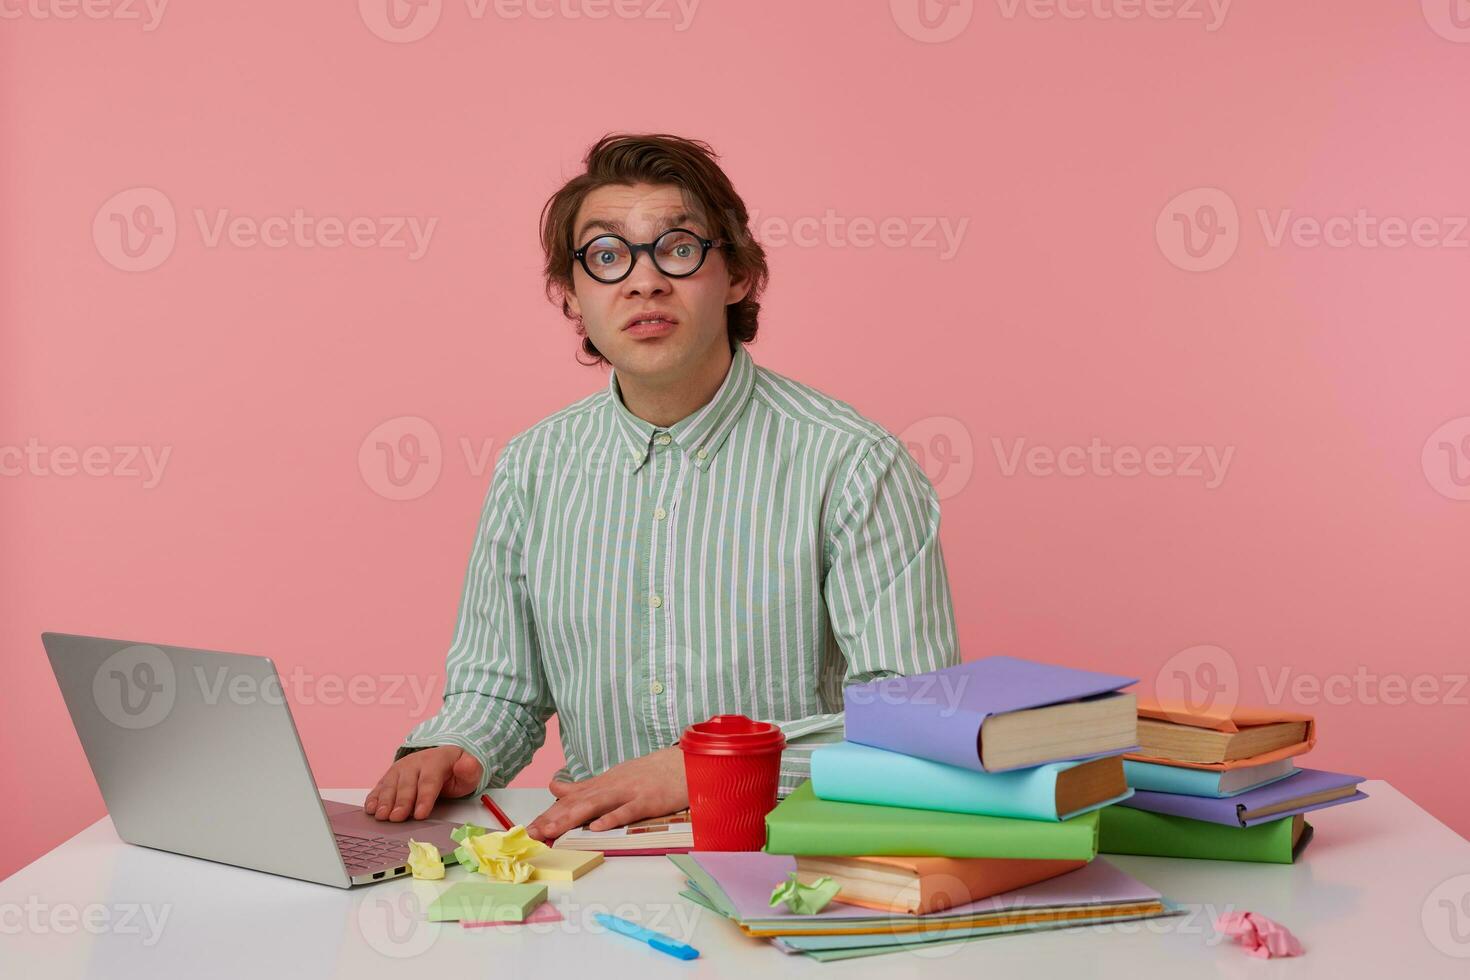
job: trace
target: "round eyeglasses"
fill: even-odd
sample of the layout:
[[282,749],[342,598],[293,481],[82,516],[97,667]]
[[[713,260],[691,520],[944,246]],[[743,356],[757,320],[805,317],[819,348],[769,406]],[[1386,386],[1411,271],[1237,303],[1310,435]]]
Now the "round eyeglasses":
[[684,278],[693,274],[702,266],[710,248],[724,245],[722,241],[702,238],[688,229],[674,228],[664,232],[652,243],[633,244],[620,236],[610,234],[597,237],[572,253],[589,276],[597,281],[610,284],[621,281],[630,275],[639,252],[648,252],[659,271],[672,278]]

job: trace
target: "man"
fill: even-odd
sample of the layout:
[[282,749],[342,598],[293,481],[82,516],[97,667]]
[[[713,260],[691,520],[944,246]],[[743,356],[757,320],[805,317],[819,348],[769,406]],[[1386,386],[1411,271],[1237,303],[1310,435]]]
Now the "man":
[[[380,819],[424,818],[440,794],[456,797],[507,784],[544,741],[546,719],[558,713],[566,765],[549,784],[557,800],[527,828],[545,840],[581,824],[600,831],[688,806],[679,738],[685,726],[725,712],[776,722],[789,740],[780,765],[782,795],[806,778],[813,746],[842,738],[841,686],[881,676],[927,671],[959,662],[953,612],[938,534],[939,508],[933,488],[898,440],[845,404],[755,365],[744,346],[755,338],[767,268],[762,248],[749,234],[747,210],[706,144],[665,135],[609,135],[590,148],[583,172],[551,197],[541,215],[547,293],[576,324],[586,355],[613,368],[607,388],[549,417],[511,440],[500,454],[480,519],[447,663],[443,708],[412,731],[364,806]],[[834,344],[849,342],[845,325],[829,324]]]

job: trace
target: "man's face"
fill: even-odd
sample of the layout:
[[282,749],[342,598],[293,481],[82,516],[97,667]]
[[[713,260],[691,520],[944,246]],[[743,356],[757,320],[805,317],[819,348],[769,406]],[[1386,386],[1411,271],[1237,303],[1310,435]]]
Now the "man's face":
[[[573,289],[566,299],[574,315],[579,315],[588,338],[621,375],[664,384],[697,373],[699,366],[728,348],[725,306],[741,301],[748,288],[744,282],[732,282],[723,252],[717,247],[711,249],[696,273],[682,278],[669,277],[655,266],[647,252],[638,253],[630,274],[619,283],[603,283],[589,276],[579,261],[573,263]],[[710,239],[710,225],[701,214],[691,213],[676,185],[610,185],[594,190],[584,199],[573,226],[573,245],[579,249],[598,235],[617,234],[634,244],[651,242],[669,228],[682,227]],[[638,316],[652,312],[666,316],[666,322],[640,325],[632,323]]]

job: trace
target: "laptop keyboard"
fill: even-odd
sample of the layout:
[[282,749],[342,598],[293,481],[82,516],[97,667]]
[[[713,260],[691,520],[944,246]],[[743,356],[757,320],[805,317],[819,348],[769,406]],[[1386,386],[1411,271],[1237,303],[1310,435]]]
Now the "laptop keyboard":
[[389,870],[401,865],[406,865],[409,849],[405,841],[381,837],[362,837],[337,833],[335,839],[350,875]]

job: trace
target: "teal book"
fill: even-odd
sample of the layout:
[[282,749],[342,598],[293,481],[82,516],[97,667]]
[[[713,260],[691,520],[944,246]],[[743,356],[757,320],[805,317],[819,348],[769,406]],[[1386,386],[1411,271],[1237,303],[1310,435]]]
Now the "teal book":
[[1097,853],[1099,811],[1088,812],[1061,822],[1051,822],[898,807],[818,800],[808,779],[766,816],[767,853],[822,856],[872,856],[876,855],[1052,859],[1091,861]]
[[1056,762],[1025,769],[991,772],[973,770],[851,742],[842,742],[817,748],[811,756],[811,779],[816,797],[825,800],[1056,822],[1128,798],[1133,792],[1126,783],[1120,755],[1085,761]]
[[1229,798],[1287,778],[1301,771],[1287,758],[1259,765],[1223,770],[1201,769],[1142,761],[1124,760],[1124,769],[1128,786],[1138,790],[1211,798]]

